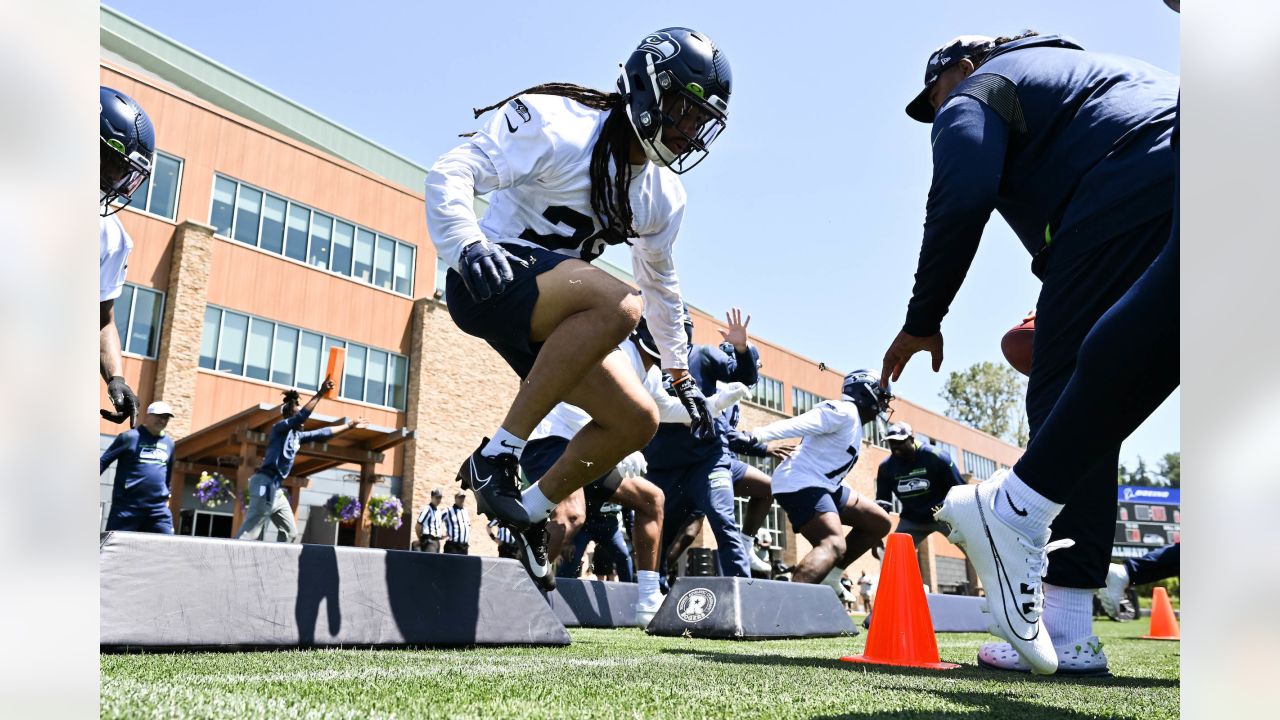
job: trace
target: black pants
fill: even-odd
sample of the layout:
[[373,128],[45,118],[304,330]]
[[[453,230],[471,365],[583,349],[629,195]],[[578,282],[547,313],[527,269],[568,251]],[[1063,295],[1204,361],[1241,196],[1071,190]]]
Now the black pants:
[[1180,544],[1175,544],[1155,550],[1140,558],[1127,559],[1124,563],[1132,584],[1139,585],[1155,582],[1171,577],[1177,577],[1180,573]]
[[517,559],[517,548],[515,543],[499,543],[497,546],[498,557],[502,558]]
[[428,536],[421,536],[420,539],[419,549],[423,552],[437,553],[441,552],[441,542],[440,538]]
[[443,552],[446,554],[454,554],[465,555],[469,554],[469,543],[457,543],[451,540],[446,540],[444,544],[444,548]]

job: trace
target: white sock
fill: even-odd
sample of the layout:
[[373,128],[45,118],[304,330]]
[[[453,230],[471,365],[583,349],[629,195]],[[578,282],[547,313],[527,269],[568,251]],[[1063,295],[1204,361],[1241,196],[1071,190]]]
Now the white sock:
[[655,571],[637,570],[638,590],[638,596],[641,601],[651,598],[656,595],[660,594],[658,573]]
[[1012,470],[1004,480],[995,500],[995,512],[1006,522],[1030,538],[1046,542],[1049,534],[1049,526],[1065,505],[1052,502],[1029,487]]
[[481,451],[482,456],[491,457],[505,453],[513,454],[519,459],[527,441],[517,437],[501,427],[494,432],[492,438]]
[[1094,591],[1089,589],[1069,588],[1044,583],[1043,587],[1044,593],[1044,612],[1042,617],[1047,631],[1055,644],[1073,643],[1083,641],[1092,635],[1092,618]]
[[522,500],[526,510],[530,517],[531,522],[537,523],[547,519],[554,510],[558,503],[550,500],[542,493],[539,483],[535,483],[523,491]]

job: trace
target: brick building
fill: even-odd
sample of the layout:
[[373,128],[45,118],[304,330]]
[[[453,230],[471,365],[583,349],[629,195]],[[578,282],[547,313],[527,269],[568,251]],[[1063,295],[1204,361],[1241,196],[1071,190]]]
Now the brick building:
[[[321,381],[325,351],[336,344],[348,348],[346,371],[336,398],[322,400],[316,415],[362,417],[385,429],[411,428],[415,437],[385,454],[377,464],[375,494],[400,496],[408,510],[401,530],[373,532],[373,546],[408,548],[412,519],[437,485],[451,498],[457,464],[470,453],[477,438],[498,425],[517,388],[516,377],[484,343],[457,330],[441,301],[443,271],[426,232],[421,185],[426,168],[350,131],[104,6],[101,10],[101,82],[129,94],[146,109],[157,127],[156,173],[120,216],[135,245],[116,315],[125,354],[125,376],[144,404],[163,398],[177,411],[169,431],[179,438],[254,406],[278,403],[282,389],[297,387],[305,398]],[[765,376],[743,414],[746,428],[803,411],[820,399],[838,395],[841,374],[767,341],[767,327],[757,338]],[[919,433],[947,445],[965,473],[981,478],[1016,461],[1020,449],[900,399],[894,418],[910,422]],[[334,493],[355,494],[359,478],[351,468],[336,468],[309,477],[294,497],[305,542],[354,542],[353,536],[332,532],[313,510]],[[229,510],[201,507],[189,483],[173,502],[176,528],[190,534],[230,536],[234,522]],[[963,561],[957,549],[935,534],[923,554],[928,577],[948,586],[964,580]],[[875,470],[887,453],[875,433],[847,483],[873,496]],[[791,562],[808,549],[775,511],[768,522]],[[718,342],[716,317],[695,309],[697,342]],[[497,554],[478,520],[473,533],[473,553]],[[102,518],[108,513],[111,474],[102,477]],[[104,447],[121,427],[103,421],[100,430]],[[877,564],[868,557],[854,567],[874,572]],[[103,387],[99,406],[109,407]],[[702,544],[715,543],[705,530]]]

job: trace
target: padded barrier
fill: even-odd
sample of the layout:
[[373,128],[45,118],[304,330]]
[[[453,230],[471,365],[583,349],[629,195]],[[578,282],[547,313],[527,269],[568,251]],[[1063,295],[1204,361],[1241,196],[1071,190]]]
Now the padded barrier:
[[558,578],[556,590],[544,594],[553,611],[566,627],[612,628],[621,627],[634,627],[636,623],[635,606],[638,600],[638,585],[634,583]]
[[980,597],[930,593],[926,595],[935,632],[987,632],[991,622],[989,615],[983,611],[987,601]]
[[100,537],[100,648],[123,649],[372,646],[569,645],[570,637],[516,560],[360,548],[256,542],[110,531]]
[[778,581],[723,577],[682,577],[678,578],[647,630],[651,635],[680,636],[687,632],[692,637],[726,639],[774,639],[855,635],[859,632],[830,586]]

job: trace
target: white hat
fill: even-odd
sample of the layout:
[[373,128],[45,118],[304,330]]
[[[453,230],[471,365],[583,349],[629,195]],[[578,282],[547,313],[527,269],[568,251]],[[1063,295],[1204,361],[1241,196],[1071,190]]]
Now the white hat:
[[147,408],[147,414],[162,415],[174,416],[175,414],[169,404],[163,401],[157,401],[150,404]]
[[905,422],[898,422],[892,424],[887,428],[887,432],[884,439],[887,441],[899,441],[906,440],[912,437],[913,431],[910,425]]

